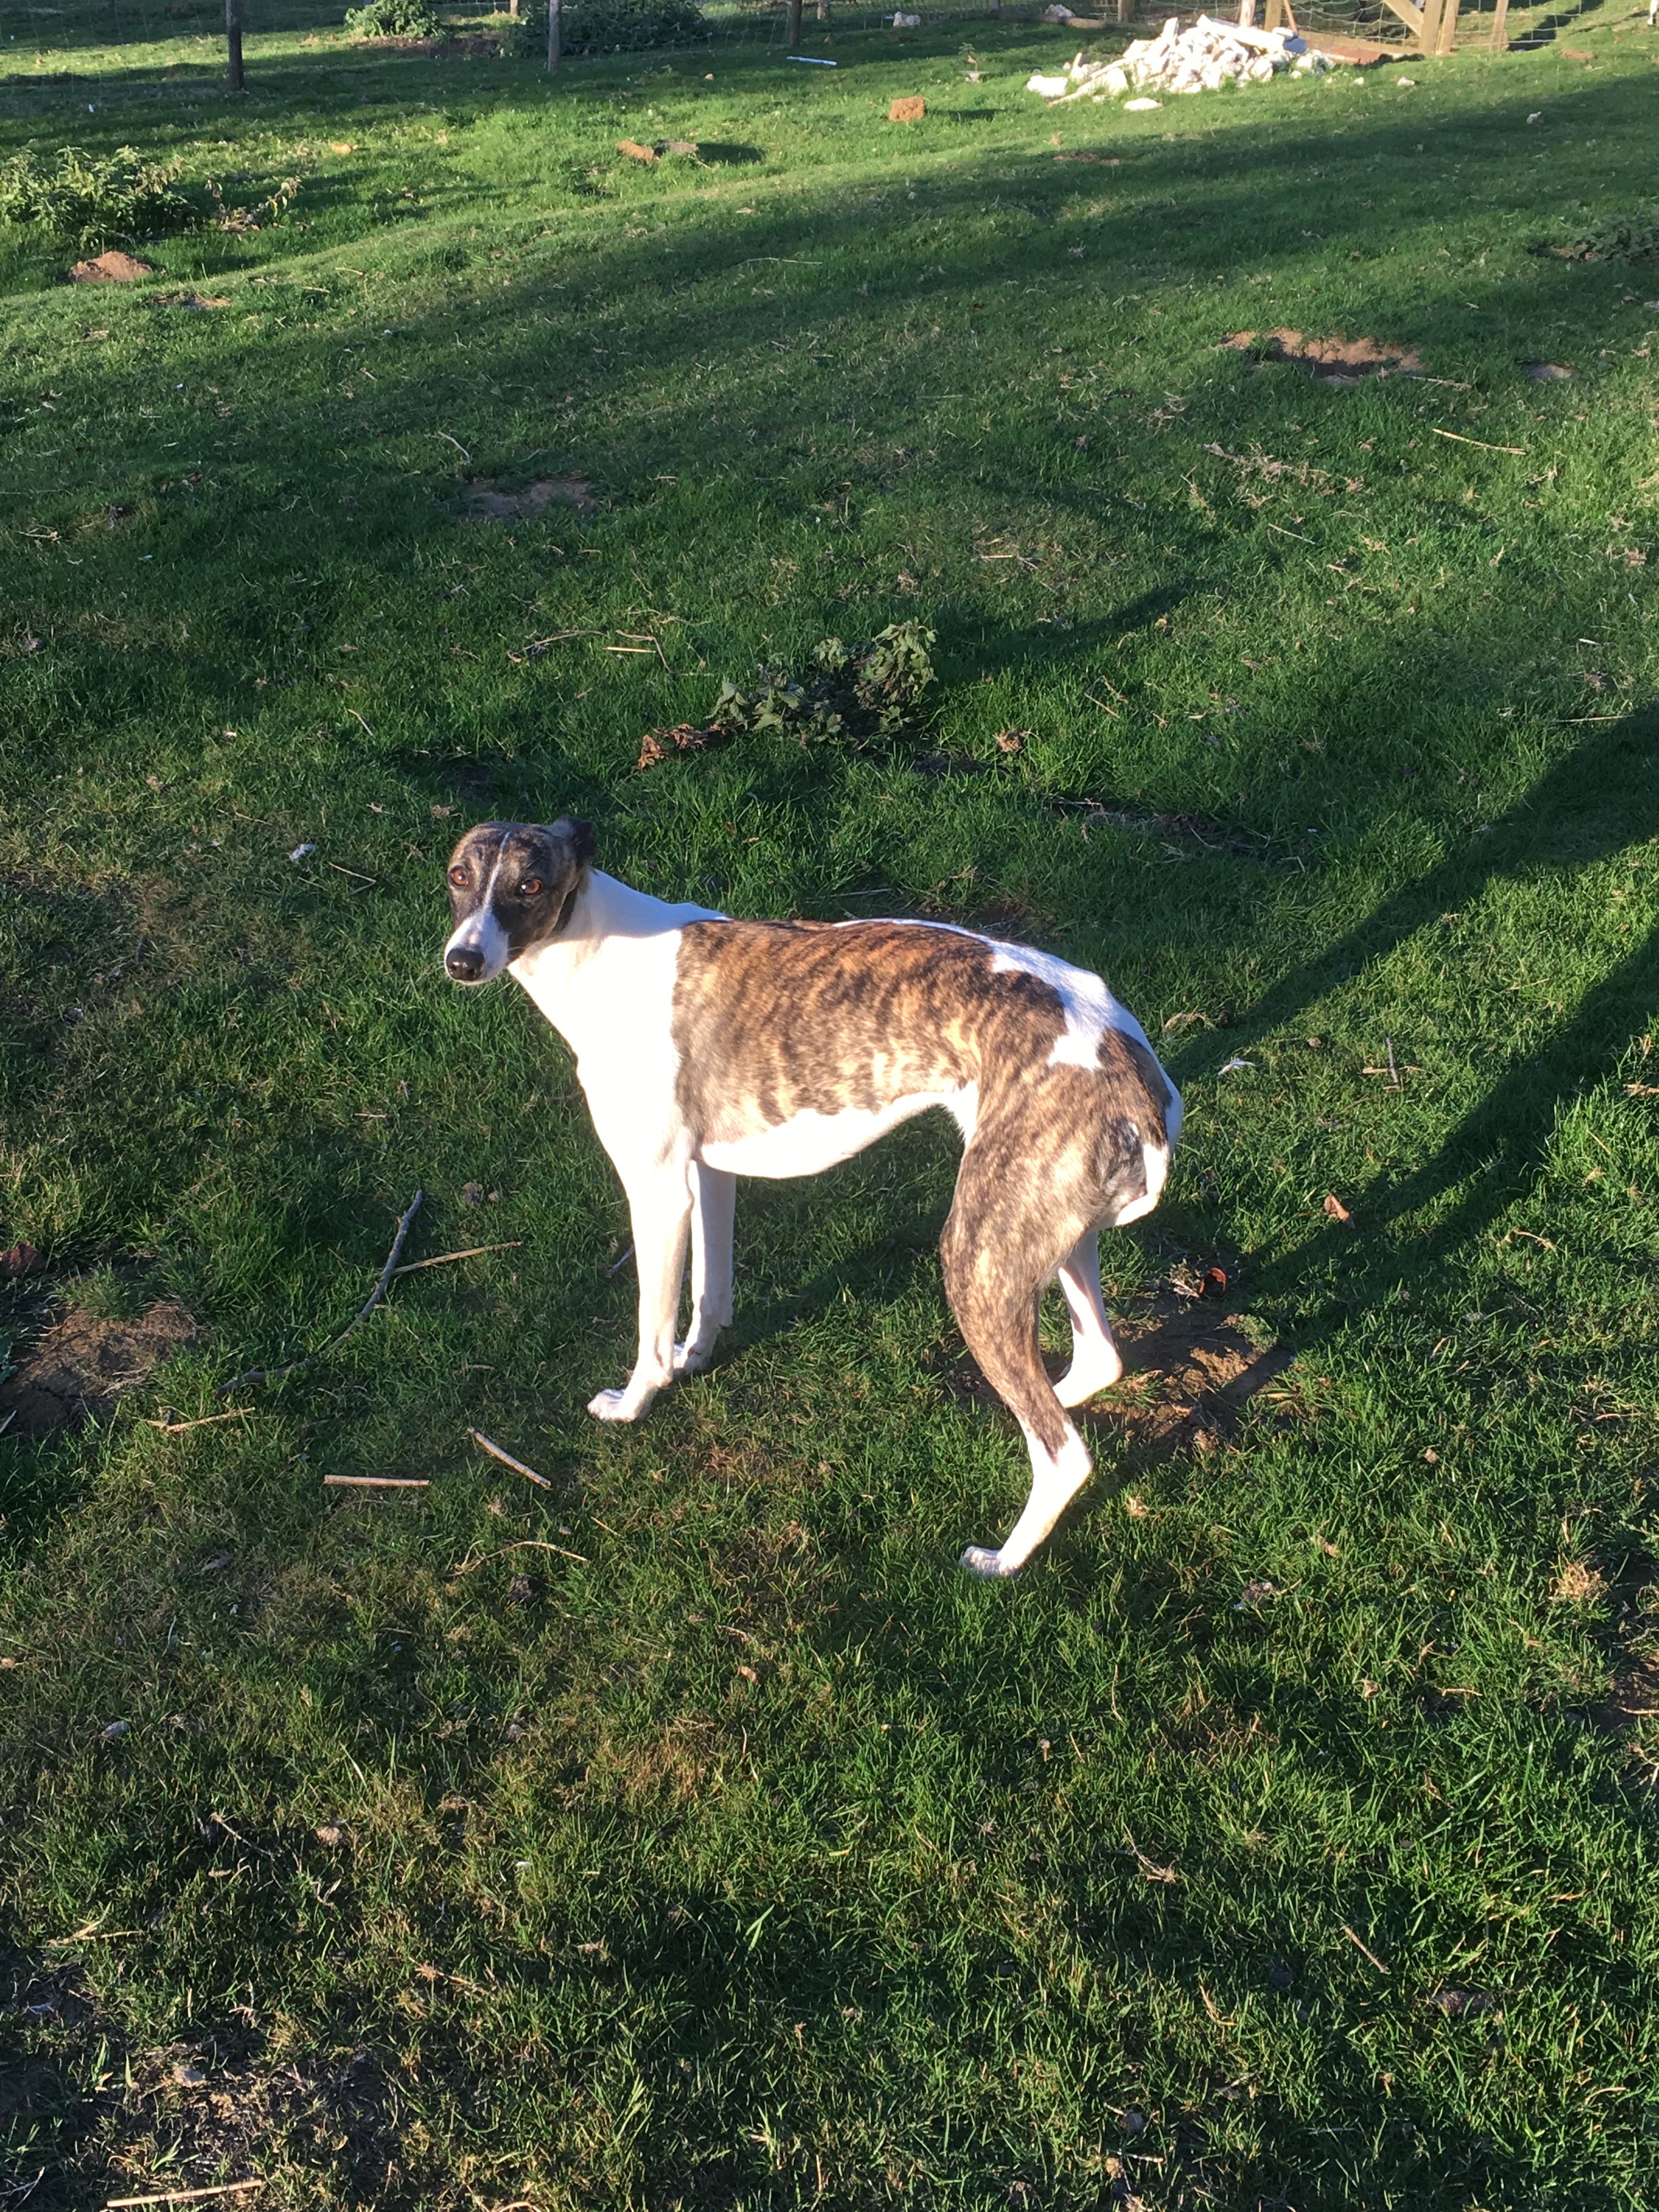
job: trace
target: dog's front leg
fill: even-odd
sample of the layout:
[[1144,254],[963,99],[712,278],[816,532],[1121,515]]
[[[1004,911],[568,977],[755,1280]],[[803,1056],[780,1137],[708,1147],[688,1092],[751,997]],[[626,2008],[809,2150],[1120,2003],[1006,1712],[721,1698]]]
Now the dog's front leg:
[[635,1365],[624,1388],[603,1391],[589,1402],[589,1413],[601,1420],[633,1421],[643,1416],[658,1391],[672,1379],[675,1370],[675,1329],[684,1270],[692,1196],[685,1165],[677,1162],[629,1188],[638,1288],[638,1348]]
[[694,1196],[691,1247],[692,1317],[688,1340],[675,1347],[674,1364],[676,1374],[699,1374],[710,1364],[719,1332],[732,1320],[732,1249],[736,1186],[736,1176],[698,1163],[692,1166]]

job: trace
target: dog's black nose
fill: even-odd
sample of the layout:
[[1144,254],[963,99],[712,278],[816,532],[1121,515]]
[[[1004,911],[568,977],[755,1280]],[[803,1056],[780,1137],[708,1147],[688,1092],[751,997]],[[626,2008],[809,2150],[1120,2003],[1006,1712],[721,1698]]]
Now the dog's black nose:
[[447,951],[445,957],[446,970],[452,979],[464,982],[476,982],[480,980],[484,969],[484,957],[478,948],[468,946],[453,946]]

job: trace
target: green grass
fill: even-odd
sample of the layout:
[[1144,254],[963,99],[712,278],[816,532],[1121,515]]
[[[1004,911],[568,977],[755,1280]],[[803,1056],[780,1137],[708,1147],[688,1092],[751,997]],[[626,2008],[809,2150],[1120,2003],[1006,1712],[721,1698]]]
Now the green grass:
[[[4,1244],[26,1238],[110,1313],[170,1291],[207,1334],[103,1425],[0,1445],[0,2112],[10,2183],[34,2212],[260,2173],[270,2207],[948,2206],[1635,2207],[1653,2203],[1659,2136],[1654,1695],[1659,1016],[1657,271],[1534,255],[1652,203],[1653,40],[1578,25],[1598,62],[1483,54],[1123,115],[1040,107],[1018,88],[1060,38],[988,24],[910,43],[836,33],[835,73],[723,49],[569,70],[360,53],[300,20],[249,39],[249,96],[219,94],[206,34],[115,49],[90,11],[0,75],[0,151],[135,144],[242,204],[301,176],[285,222],[155,241],[149,285],[84,292],[32,226],[0,231],[0,739]],[[1106,1405],[1082,1508],[1013,1587],[967,1583],[955,1555],[1006,1529],[1026,1480],[1013,1425],[964,1395],[932,1249],[954,1172],[945,1134],[920,1127],[812,1184],[745,1187],[729,1356],[623,1435],[581,1410],[631,1357],[626,1213],[559,1046],[515,990],[462,995],[441,977],[442,858],[470,818],[586,812],[615,873],[749,915],[927,912],[1019,933],[1103,970],[1162,1040],[1190,1116],[1165,1204],[1105,1251],[1110,1296],[1133,1318],[1174,1269],[1221,1261],[1250,1334],[1297,1357],[1211,1452],[1160,1454]],[[641,731],[708,714],[720,680],[914,617],[939,630],[940,775],[893,754],[741,743],[635,773]],[[216,1382],[321,1342],[356,1310],[417,1184],[413,1257],[517,1239],[509,1251],[418,1274],[325,1365],[233,1400],[248,1416],[169,1436],[141,1417],[223,1410]],[[1217,348],[1234,331],[1284,326],[1416,345],[1430,375],[1336,390]],[[464,479],[582,476],[600,511],[501,527],[460,521]],[[618,136],[696,137],[714,157],[644,171],[612,153]],[[471,1449],[473,1423],[553,1478],[545,1499]],[[8,1291],[17,1354],[55,1307],[36,1279]],[[325,1492],[324,1473],[424,1476],[423,1493]],[[888,99],[919,89],[927,122],[890,126]]]

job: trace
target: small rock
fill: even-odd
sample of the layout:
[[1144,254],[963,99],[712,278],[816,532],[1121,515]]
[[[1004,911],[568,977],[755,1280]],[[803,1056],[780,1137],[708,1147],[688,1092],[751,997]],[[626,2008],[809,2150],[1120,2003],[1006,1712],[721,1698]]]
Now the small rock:
[[176,2085],[190,2087],[198,2086],[206,2081],[207,2075],[200,2068],[186,2063],[177,2063],[172,2068],[172,2080]]
[[290,851],[288,857],[291,862],[296,863],[314,854],[317,848],[314,843],[303,842]]
[[1547,362],[1524,363],[1524,372],[1529,380],[1542,382],[1555,380],[1572,380],[1576,373],[1567,365]]
[[315,1838],[331,1849],[338,1846],[343,1839],[345,1831],[337,1822],[327,1821],[316,1826],[313,1832]]
[[1160,108],[1162,102],[1146,96],[1126,101],[1124,108],[1125,112],[1148,112]]
[[485,1194],[482,1184],[474,1181],[470,1181],[463,1186],[461,1194],[462,1204],[468,1208],[476,1208],[484,1202]]
[[106,1724],[101,1732],[103,1740],[108,1741],[120,1740],[129,1732],[130,1724],[125,1719],[116,1719]]

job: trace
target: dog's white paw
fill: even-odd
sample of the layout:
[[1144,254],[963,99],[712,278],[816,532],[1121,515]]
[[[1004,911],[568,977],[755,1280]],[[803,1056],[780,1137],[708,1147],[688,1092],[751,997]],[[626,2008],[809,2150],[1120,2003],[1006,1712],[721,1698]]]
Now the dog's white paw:
[[602,1421],[629,1422],[637,1419],[644,1407],[630,1402],[627,1389],[617,1389],[601,1391],[588,1403],[587,1410],[592,1416]]
[[969,1547],[962,1553],[959,1563],[961,1568],[976,1577],[985,1579],[1006,1578],[1018,1571],[1018,1568],[1006,1565],[1000,1552],[976,1547]]
[[712,1364],[714,1348],[713,1344],[700,1345],[694,1340],[675,1344],[673,1354],[673,1372],[676,1376],[694,1376],[706,1371]]

